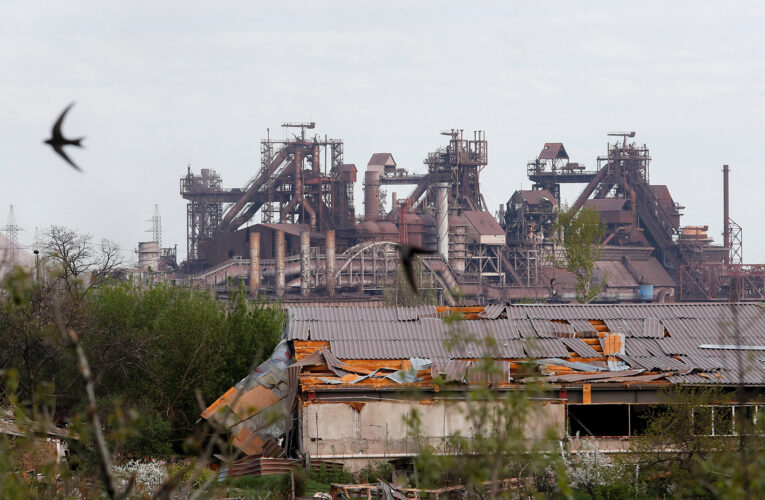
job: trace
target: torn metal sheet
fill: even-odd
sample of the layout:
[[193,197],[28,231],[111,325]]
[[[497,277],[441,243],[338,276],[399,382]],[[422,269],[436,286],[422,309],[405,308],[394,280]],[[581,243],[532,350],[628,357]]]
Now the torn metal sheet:
[[619,377],[631,377],[644,372],[645,370],[639,369],[641,370],[631,370],[615,371],[587,374],[569,374],[551,375],[547,377],[547,381],[553,383],[573,383],[587,381],[599,382],[610,378]]
[[[607,363],[609,370],[614,371],[622,371],[627,370],[634,367],[622,360],[615,356],[608,356]],[[622,355],[618,355],[621,357]]]
[[702,344],[698,346],[701,349],[710,349],[733,350],[746,350],[761,351],[765,351],[765,346],[759,345],[744,345],[722,344]]
[[588,344],[579,338],[566,338],[561,340],[566,346],[572,350],[578,355],[585,358],[591,358],[600,357],[603,355],[594,349]]
[[214,421],[228,428],[234,438],[234,444],[247,454],[259,454],[264,443],[270,439],[278,439],[288,431],[291,420],[283,417],[290,413],[292,399],[289,395],[293,393],[286,367],[291,356],[286,340],[278,344],[270,358],[259,365],[255,370],[229,390],[200,414],[205,419]]
[[[605,370],[605,368],[589,363],[571,361],[555,358],[546,358],[548,359],[533,360],[527,361],[531,363],[543,365],[554,365],[565,366],[583,372],[600,372]],[[518,362],[522,364],[522,361]]]
[[506,304],[492,304],[485,307],[483,311],[478,314],[479,317],[493,320],[499,318],[501,314],[505,312]]

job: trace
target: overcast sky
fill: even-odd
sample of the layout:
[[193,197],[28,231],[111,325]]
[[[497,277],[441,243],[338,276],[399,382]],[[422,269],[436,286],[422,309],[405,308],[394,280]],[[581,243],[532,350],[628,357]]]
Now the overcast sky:
[[[14,204],[23,243],[31,244],[35,231],[56,223],[120,242],[127,257],[148,232],[155,202],[161,208],[164,245],[178,244],[180,258],[185,257],[185,203],[179,195],[179,179],[187,167],[217,169],[226,187],[240,187],[258,170],[260,139],[286,121],[316,121],[318,133],[345,140],[345,161],[364,169],[372,152],[392,152],[400,167],[422,172],[425,154],[444,144],[443,128],[484,129],[489,145],[489,165],[482,175],[482,190],[493,212],[517,189],[530,187],[524,168],[546,142],[564,142],[572,160],[594,166],[597,155],[605,153],[608,130],[634,130],[651,151],[651,183],[668,185],[675,200],[685,206],[683,225],[709,225],[711,237],[722,241],[722,163],[731,164],[731,217],[743,226],[745,262],[765,262],[765,234],[760,230],[764,192],[762,134],[765,124],[765,44],[761,33],[765,18],[760,2],[665,2],[272,2],[271,8],[263,2],[68,2],[0,2],[0,164],[7,174],[0,183],[0,223],[4,224],[9,204]],[[77,174],[42,144],[59,112],[71,101],[76,101],[63,130],[69,137],[86,136],[85,149],[69,151],[86,173]],[[357,213],[364,213],[359,184],[356,200]],[[578,191],[563,191],[571,201]]]

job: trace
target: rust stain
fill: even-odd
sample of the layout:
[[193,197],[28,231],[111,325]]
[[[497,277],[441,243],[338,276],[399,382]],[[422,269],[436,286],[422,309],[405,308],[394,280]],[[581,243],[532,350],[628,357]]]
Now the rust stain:
[[356,411],[359,412],[363,409],[366,404],[365,402],[353,401],[349,401],[351,402],[345,402],[345,405],[346,404]]
[[583,384],[583,391],[582,396],[583,404],[591,404],[591,384]]

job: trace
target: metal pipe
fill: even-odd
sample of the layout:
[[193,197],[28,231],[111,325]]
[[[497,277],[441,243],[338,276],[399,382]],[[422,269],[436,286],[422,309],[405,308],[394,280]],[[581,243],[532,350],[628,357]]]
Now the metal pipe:
[[275,247],[276,269],[276,294],[279,298],[283,296],[285,288],[285,275],[284,271],[285,267],[285,232],[279,229],[276,233]]
[[436,215],[437,237],[437,246],[438,252],[448,263],[449,257],[448,224],[448,195],[449,183],[439,183],[436,185],[437,191],[437,211]]
[[327,291],[329,296],[335,296],[336,280],[336,260],[335,253],[336,255],[335,242],[335,230],[328,230],[326,233],[326,267],[325,267],[327,275]]
[[306,296],[309,294],[310,276],[310,231],[303,231],[300,233],[301,257],[301,283],[300,287],[302,296]]
[[379,208],[380,204],[379,196],[380,182],[380,172],[375,170],[367,170],[365,174],[365,183],[364,187],[365,201],[365,220],[372,221],[376,220],[380,218]]
[[724,212],[724,229],[723,233],[724,243],[724,247],[729,250],[724,260],[726,264],[730,264],[730,228],[729,205],[729,166],[724,164],[723,170]]
[[260,232],[250,232],[249,237],[250,262],[249,271],[249,291],[252,296],[256,296],[260,285]]

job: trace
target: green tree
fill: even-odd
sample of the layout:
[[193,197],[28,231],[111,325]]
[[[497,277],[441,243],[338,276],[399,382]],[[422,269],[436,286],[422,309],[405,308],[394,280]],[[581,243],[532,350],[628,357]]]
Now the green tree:
[[605,278],[599,283],[595,281],[594,270],[594,263],[600,258],[603,249],[602,242],[605,235],[606,226],[600,221],[600,212],[588,207],[583,207],[577,211],[564,207],[559,214],[555,229],[558,241],[564,247],[566,258],[566,269],[576,277],[576,300],[581,303],[589,303],[602,291],[605,285]]

